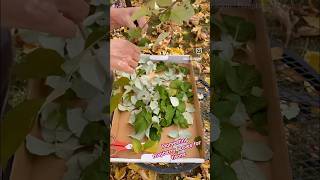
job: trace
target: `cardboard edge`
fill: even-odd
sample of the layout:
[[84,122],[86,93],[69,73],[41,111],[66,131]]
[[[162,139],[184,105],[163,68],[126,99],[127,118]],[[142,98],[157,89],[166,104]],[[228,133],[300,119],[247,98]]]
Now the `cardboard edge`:
[[197,87],[195,77],[195,75],[192,64],[190,62],[190,79],[192,82],[193,86],[193,90],[195,94],[194,101],[194,106],[198,107],[195,109],[199,109],[200,112],[195,111],[195,116],[197,116],[199,120],[199,122],[197,122],[198,126],[197,124],[198,129],[197,130],[200,135],[202,138],[201,146],[202,146],[200,154],[204,159],[205,157],[205,150],[204,135],[205,135],[203,125],[203,120],[201,114],[201,108],[199,100],[197,99],[198,97]]
[[273,158],[271,162],[272,166],[273,179],[278,180],[292,180],[292,170],[290,164],[289,153],[285,135],[284,126],[279,103],[280,101],[275,73],[275,69],[272,61],[271,52],[270,48],[271,48],[269,39],[267,35],[265,18],[261,9],[254,11],[254,14],[256,26],[256,32],[263,35],[256,38],[256,45],[258,41],[259,42],[266,47],[260,48],[265,50],[258,52],[259,56],[264,57],[270,61],[264,62],[260,61],[256,61],[259,65],[260,71],[264,72],[262,77],[264,89],[270,89],[264,93],[266,93],[268,104],[268,125],[269,129],[273,129],[275,133],[270,132],[268,136],[271,147],[274,152]]
[[[202,137],[201,141],[201,146],[202,146],[201,150],[198,154],[203,158],[181,158],[178,160],[163,160],[160,162],[165,163],[204,163],[205,161],[205,144],[203,138],[204,140],[203,121],[201,115],[201,109],[199,100],[197,98],[198,94],[197,91],[197,87],[195,77],[195,75],[191,61],[190,60],[187,64],[183,63],[181,63],[187,66],[188,66],[189,70],[190,70],[189,79],[192,84],[192,88],[194,93],[194,106],[196,106],[195,110],[196,109],[199,109],[194,112],[194,116],[200,120],[196,123],[198,128],[196,129],[200,137],[201,136]],[[138,159],[120,158],[110,158],[110,162],[119,163],[133,162],[138,163],[160,163],[154,161]],[[115,122],[114,119],[118,119],[120,111],[116,108],[114,111],[112,120],[112,126],[110,127],[114,127],[114,125],[116,125],[116,128],[111,128],[111,132],[110,135],[112,136],[113,134],[116,136],[117,133],[113,132],[117,129],[119,129],[117,124],[113,124]],[[118,137],[111,137],[116,139]]]
[[135,159],[119,158],[110,158],[110,162],[113,163],[174,163],[194,163],[201,164],[205,162],[205,159],[199,158],[184,158],[173,160],[154,161],[150,160]]

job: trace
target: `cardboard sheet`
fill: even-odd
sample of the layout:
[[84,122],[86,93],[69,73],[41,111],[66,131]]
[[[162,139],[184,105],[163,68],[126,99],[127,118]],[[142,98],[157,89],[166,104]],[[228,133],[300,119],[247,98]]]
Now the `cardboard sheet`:
[[[196,147],[187,150],[187,156],[184,158],[180,158],[173,161],[169,158],[168,159],[162,158],[164,159],[156,158],[158,159],[148,158],[141,158],[141,154],[137,154],[132,151],[127,152],[127,151],[119,153],[117,158],[111,158],[110,162],[135,162],[146,163],[155,162],[178,163],[196,163],[194,162],[203,163],[204,161],[204,146],[200,152]],[[111,141],[116,140],[130,144],[132,140],[128,135],[134,134],[134,129],[131,124],[128,123],[130,114],[128,111],[124,112],[119,111],[116,109],[113,116],[111,132]],[[192,66],[189,62],[189,64],[183,64],[190,69],[189,82],[193,83],[192,84],[192,89],[194,94],[194,98],[193,104],[195,108],[195,112],[193,113],[194,123],[186,129],[193,135],[188,139],[192,143],[195,137],[199,136],[203,139],[203,122],[201,118],[201,113],[199,101],[197,97],[197,89]],[[159,153],[165,150],[161,146],[161,144],[169,143],[175,140],[166,135],[172,130],[178,130],[177,126],[173,125],[163,129],[157,152],[155,153]],[[202,147],[204,144],[202,142]]]

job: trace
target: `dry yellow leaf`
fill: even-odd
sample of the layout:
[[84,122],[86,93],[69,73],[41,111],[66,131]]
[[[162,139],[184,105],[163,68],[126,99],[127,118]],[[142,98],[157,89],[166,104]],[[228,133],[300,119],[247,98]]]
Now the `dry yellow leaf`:
[[119,169],[119,167],[116,167],[115,174],[114,178],[117,180],[121,180],[126,175],[126,171],[127,167],[126,166]]
[[183,55],[184,53],[184,51],[180,48],[170,48],[169,51],[170,49],[170,54],[179,55]]
[[209,84],[207,85],[210,85],[210,77],[205,77],[205,81]]
[[271,48],[271,52],[272,60],[279,60],[283,58],[282,55],[283,57],[283,49],[280,47],[273,47],[275,48]]
[[309,64],[311,66],[319,73],[320,73],[320,52],[312,51],[307,51],[304,57],[304,58]]
[[137,172],[139,171],[140,167],[137,165],[133,163],[129,163],[128,166],[128,168],[133,170]]
[[145,170],[141,169],[140,169],[138,173],[139,173],[143,180],[149,180],[149,177],[147,175]]
[[145,152],[152,153],[156,153],[158,149],[159,144],[157,141],[154,145],[146,149],[144,149]]
[[148,173],[149,177],[149,180],[156,180],[157,178],[157,173],[153,171],[149,171]]
[[307,25],[320,29],[320,17],[310,16],[303,16],[304,20],[309,24]]

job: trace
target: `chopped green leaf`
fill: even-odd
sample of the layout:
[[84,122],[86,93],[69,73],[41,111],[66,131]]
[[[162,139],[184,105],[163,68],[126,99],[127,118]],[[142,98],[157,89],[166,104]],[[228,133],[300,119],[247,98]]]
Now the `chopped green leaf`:
[[133,138],[132,141],[133,149],[135,153],[141,153],[143,150],[143,146],[142,146],[140,141],[136,139]]
[[110,102],[110,113],[111,113],[116,109],[122,98],[123,93],[119,93],[117,94],[112,96]]
[[113,88],[115,88],[115,89],[124,87],[125,85],[129,85],[130,80],[126,77],[122,77],[118,79],[113,83]]
[[89,123],[84,129],[80,137],[80,144],[85,145],[93,145],[99,143],[99,141],[103,141],[106,142],[107,140],[107,130],[106,126],[102,123],[98,122],[91,122],[93,123]]
[[34,99],[32,100],[27,100],[22,103],[18,105],[13,109],[8,112],[1,123],[1,163],[2,167],[6,167],[6,164],[9,159],[15,152],[24,140],[27,135],[33,127],[36,117],[37,119],[38,112],[44,100]]
[[221,131],[220,138],[216,141],[213,144],[213,148],[218,152],[224,157],[225,157],[228,162],[231,163],[241,158],[241,152],[242,144],[243,144],[241,135],[239,129],[230,125],[226,123],[222,123],[221,126]]
[[63,75],[64,71],[62,70],[61,66],[64,62],[64,58],[55,51],[50,49],[38,48],[30,53],[23,57],[21,63],[17,63],[13,68],[13,74],[19,78],[24,80],[29,79],[33,79],[46,78],[47,76],[58,75]]

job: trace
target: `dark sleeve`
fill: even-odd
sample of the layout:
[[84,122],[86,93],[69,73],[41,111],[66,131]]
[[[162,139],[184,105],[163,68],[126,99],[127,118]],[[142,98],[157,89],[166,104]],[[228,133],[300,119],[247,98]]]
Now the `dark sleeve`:
[[1,33],[0,42],[1,47],[0,58],[0,111],[0,118],[2,119],[3,116],[4,106],[6,103],[7,91],[9,82],[10,74],[10,69],[12,62],[13,57],[12,52],[12,47],[10,31],[6,29],[2,28],[0,28]]

